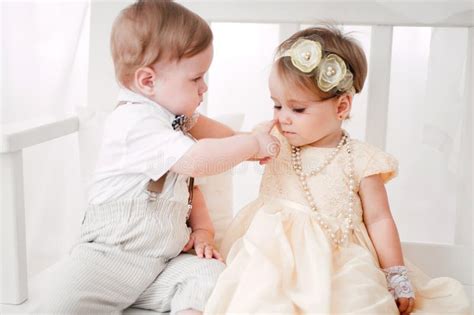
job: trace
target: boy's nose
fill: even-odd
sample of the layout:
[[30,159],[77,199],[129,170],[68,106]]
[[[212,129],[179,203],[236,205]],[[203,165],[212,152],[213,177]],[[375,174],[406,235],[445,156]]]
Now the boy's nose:
[[204,82],[203,81],[201,88],[200,86],[199,94],[201,95],[207,92],[208,88],[207,84]]

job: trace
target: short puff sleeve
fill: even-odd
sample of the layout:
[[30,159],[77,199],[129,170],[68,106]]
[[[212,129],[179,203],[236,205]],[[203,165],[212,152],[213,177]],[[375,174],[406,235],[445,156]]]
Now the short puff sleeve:
[[361,174],[361,178],[367,177],[373,175],[379,174],[384,182],[385,183],[398,175],[398,161],[391,155],[377,148],[372,147],[371,153],[369,157],[366,165]]

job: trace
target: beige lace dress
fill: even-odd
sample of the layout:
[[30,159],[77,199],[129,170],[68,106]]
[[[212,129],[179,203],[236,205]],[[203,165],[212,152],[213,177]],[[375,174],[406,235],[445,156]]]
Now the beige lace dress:
[[[305,314],[326,313],[399,314],[396,305],[388,290],[384,274],[380,269],[376,253],[363,222],[361,201],[357,193],[354,202],[354,228],[346,242],[340,246],[336,246],[321,227],[309,207],[298,178],[291,167],[291,147],[282,136],[278,135],[282,144],[280,156],[267,165],[261,184],[259,197],[241,210],[231,225],[223,241],[221,249],[227,260],[227,268],[221,275],[206,307],[206,314],[256,313]],[[337,229],[348,203],[348,153],[342,149],[332,162],[319,174],[309,179],[308,183],[316,204],[326,223]],[[409,265],[409,274],[416,291],[416,313],[450,313],[463,314],[469,312],[468,300],[460,283],[450,278],[429,279],[414,266]],[[355,183],[357,187],[363,177],[380,173],[385,182],[397,174],[397,161],[390,155],[368,144],[352,139]],[[301,151],[303,169],[307,172],[319,166],[334,149],[330,148],[303,147]]]

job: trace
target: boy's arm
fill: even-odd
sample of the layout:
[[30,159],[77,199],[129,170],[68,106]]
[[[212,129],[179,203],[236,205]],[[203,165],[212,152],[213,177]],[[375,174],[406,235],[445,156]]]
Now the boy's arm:
[[196,142],[171,168],[172,172],[194,177],[199,177],[213,175],[221,173],[233,167],[241,162],[250,158],[256,155],[260,148],[259,143],[256,137],[252,135],[239,135],[220,139],[202,139]]
[[188,131],[193,137],[197,139],[210,138],[223,138],[232,136],[236,134],[235,131],[226,125],[221,123],[206,116],[201,114],[198,119],[194,126]]
[[189,219],[189,224],[193,232],[199,230],[205,231],[213,241],[215,231],[211,220],[205,200],[198,186],[195,186],[193,190],[193,195],[192,208],[191,213]]
[[189,219],[189,224],[192,230],[190,239],[182,251],[187,251],[194,248],[198,257],[211,259],[214,258],[223,261],[222,257],[215,247],[214,240],[214,228],[203,196],[199,188],[196,186],[193,190],[193,205]]
[[202,139],[193,144],[191,147],[171,168],[173,172],[189,176],[196,177],[206,176],[218,174],[228,170],[241,162],[253,157],[259,159],[270,157],[277,156],[279,152],[280,146],[279,140],[274,136],[270,135],[270,131],[273,127],[276,121],[270,121],[265,124],[265,128],[261,128],[253,134],[242,134],[220,139]]

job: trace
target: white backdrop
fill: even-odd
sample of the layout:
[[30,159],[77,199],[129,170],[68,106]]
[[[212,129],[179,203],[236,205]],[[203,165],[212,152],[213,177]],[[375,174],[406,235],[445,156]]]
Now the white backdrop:
[[[62,117],[66,113],[75,112],[77,106],[82,106],[86,104],[88,41],[89,25],[88,12],[89,8],[88,1],[60,2],[24,2],[9,1],[2,2],[1,23],[2,27],[1,50],[1,124],[35,119],[47,115]],[[40,145],[29,148],[24,151],[25,202],[28,264],[29,274],[34,274],[46,267],[66,253],[76,238],[84,205],[83,191],[81,186],[77,135],[71,135]]]
[[467,30],[458,28],[417,28],[397,28],[394,33],[394,46],[391,80],[391,89],[388,118],[387,149],[399,158],[401,175],[390,189],[396,216],[398,220],[402,238],[427,242],[453,243],[455,239],[455,221],[457,212],[468,212],[472,214],[472,158],[472,134],[472,115],[466,115],[472,105],[466,102],[465,82],[467,39]]
[[[472,136],[470,106],[464,99],[465,52],[467,33],[465,29],[395,28],[393,47],[387,150],[400,160],[400,177],[388,185],[392,207],[403,240],[414,241],[453,243],[455,235],[455,221],[457,213],[464,211],[472,212]],[[2,2],[1,97],[1,123],[8,123],[30,119],[47,114],[60,116],[86,104],[87,96],[88,41],[89,25],[88,1],[68,2]],[[24,161],[29,274],[33,274],[44,268],[68,251],[76,236],[84,206],[84,200],[77,148],[77,136],[70,136],[25,150]],[[256,122],[271,118],[272,106],[268,96],[267,79],[274,50],[279,41],[277,24],[250,24],[214,23],[212,27],[215,34],[215,58],[209,75],[208,114],[212,116],[225,113],[242,112],[246,114],[244,129],[249,130]],[[256,196],[261,168],[246,163],[235,170],[235,211]],[[365,138],[366,91],[356,101],[352,120],[346,127],[355,138]],[[356,30],[355,35],[370,55],[370,27],[351,27],[346,30]]]

